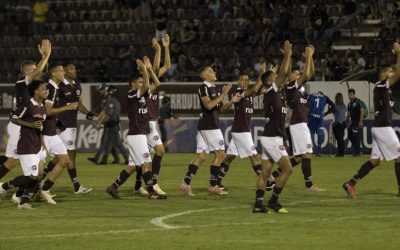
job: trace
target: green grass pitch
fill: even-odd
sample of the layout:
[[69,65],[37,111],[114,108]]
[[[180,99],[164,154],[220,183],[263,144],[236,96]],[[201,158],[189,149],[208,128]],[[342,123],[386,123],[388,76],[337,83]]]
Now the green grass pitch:
[[[160,185],[169,195],[168,200],[150,200],[132,193],[133,176],[119,189],[123,200],[113,200],[105,193],[105,189],[118,175],[124,165],[95,166],[86,160],[89,155],[79,154],[77,168],[81,184],[95,188],[93,192],[84,196],[72,195],[72,185],[65,171],[51,191],[57,195],[55,207],[42,202],[32,202],[36,210],[20,211],[9,200],[11,193],[0,204],[0,249],[168,249],[353,249],[400,249],[400,199],[397,195],[397,185],[392,162],[383,164],[357,185],[358,199],[348,199],[341,187],[342,183],[353,175],[367,157],[350,157],[340,158],[320,157],[312,160],[314,182],[328,191],[320,193],[308,193],[304,188],[301,167],[296,166],[293,173],[281,195],[280,201],[288,210],[289,214],[255,214],[251,212],[255,194],[255,176],[247,159],[235,160],[223,183],[230,191],[230,195],[223,197],[207,194],[210,158],[198,172],[192,183],[193,189],[196,196],[191,198],[185,197],[179,192],[178,185],[182,180],[193,154],[167,154],[164,158],[160,176]],[[22,172],[19,167],[3,178],[3,182]],[[267,192],[266,199],[271,195]]]

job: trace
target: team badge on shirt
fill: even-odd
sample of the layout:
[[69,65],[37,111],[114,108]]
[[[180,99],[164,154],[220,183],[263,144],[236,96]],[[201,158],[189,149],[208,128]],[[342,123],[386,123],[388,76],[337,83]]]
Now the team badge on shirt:
[[281,150],[285,150],[285,146],[284,145],[280,145],[279,148]]
[[144,158],[148,158],[149,157],[149,153],[144,153],[143,156]]
[[224,141],[222,140],[220,140],[219,143],[219,145],[224,145]]
[[79,96],[80,96],[81,93],[79,89],[77,90],[76,91],[76,95]]
[[33,171],[37,170],[37,166],[35,165],[33,165],[32,168],[32,170],[35,170]]

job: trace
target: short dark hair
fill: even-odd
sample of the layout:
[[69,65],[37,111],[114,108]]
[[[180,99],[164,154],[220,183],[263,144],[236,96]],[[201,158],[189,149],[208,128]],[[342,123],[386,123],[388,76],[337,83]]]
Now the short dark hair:
[[77,66],[72,62],[64,62],[63,65],[63,67],[66,67],[70,65]]
[[52,72],[58,67],[62,67],[64,66],[60,63],[56,63],[49,65],[48,70],[48,72],[50,76]]
[[204,70],[205,70],[209,67],[211,66],[207,65],[205,66],[203,66],[199,68],[198,73],[200,76],[202,74]]
[[241,71],[243,72],[240,72],[239,76],[246,75],[250,75],[245,71]]
[[352,93],[355,94],[355,90],[354,89],[350,89],[349,88],[348,93]]
[[128,79],[128,83],[130,86],[132,82],[137,80],[138,78],[142,77],[141,73],[137,70],[135,70],[136,71],[133,71],[131,75],[129,75]]
[[23,70],[25,66],[32,65],[36,65],[36,63],[34,61],[30,60],[23,60],[20,65],[20,70],[23,74]]
[[262,84],[266,84],[269,76],[274,72],[270,70],[267,71],[261,75],[261,78]]
[[46,84],[47,83],[41,80],[33,80],[28,86],[28,91],[30,96],[33,97],[35,92],[42,84]]
[[379,66],[377,70],[378,74],[380,74],[384,71],[391,67],[390,65],[384,64],[386,65]]

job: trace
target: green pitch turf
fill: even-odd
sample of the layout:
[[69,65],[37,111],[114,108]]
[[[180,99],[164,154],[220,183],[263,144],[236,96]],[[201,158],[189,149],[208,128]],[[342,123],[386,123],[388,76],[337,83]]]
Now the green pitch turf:
[[[124,166],[120,165],[95,166],[86,160],[89,155],[81,154],[78,158],[78,175],[82,184],[94,188],[92,193],[82,196],[77,196],[72,193],[72,185],[65,171],[51,191],[56,194],[57,205],[49,205],[43,202],[32,202],[36,210],[20,211],[9,200],[11,193],[0,204],[0,249],[154,249],[328,249],[400,249],[400,199],[397,195],[397,185],[392,163],[384,163],[358,185],[358,199],[347,199],[341,186],[344,181],[351,177],[367,157],[355,158],[351,157],[341,158],[321,157],[312,159],[314,181],[321,187],[326,188],[327,192],[317,193],[306,192],[303,186],[301,167],[296,166],[287,186],[281,195],[281,202],[288,210],[289,214],[255,214],[251,212],[255,194],[255,177],[248,160],[235,160],[223,184],[229,189],[230,195],[223,197],[207,194],[210,159],[198,172],[192,183],[195,196],[191,198],[185,197],[178,191],[178,185],[182,180],[193,154],[167,154],[164,159],[160,177],[160,185],[169,195],[167,200],[150,200],[132,193],[134,178],[132,177],[119,189],[123,200],[113,200],[105,192],[105,188],[112,183]],[[3,182],[20,173],[19,167],[4,178]],[[266,199],[271,195],[267,192]]]

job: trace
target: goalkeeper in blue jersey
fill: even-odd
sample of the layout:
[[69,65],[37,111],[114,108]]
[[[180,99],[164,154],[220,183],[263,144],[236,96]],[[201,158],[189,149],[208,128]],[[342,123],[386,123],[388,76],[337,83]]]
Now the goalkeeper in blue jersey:
[[[324,140],[324,121],[323,117],[328,114],[333,112],[335,105],[329,98],[320,91],[319,93],[309,95],[307,101],[309,109],[308,120],[308,125],[312,138],[316,132],[318,136],[317,146],[315,152],[316,156],[320,156],[320,152],[321,146]],[[328,108],[327,112],[324,112],[326,104]]]

